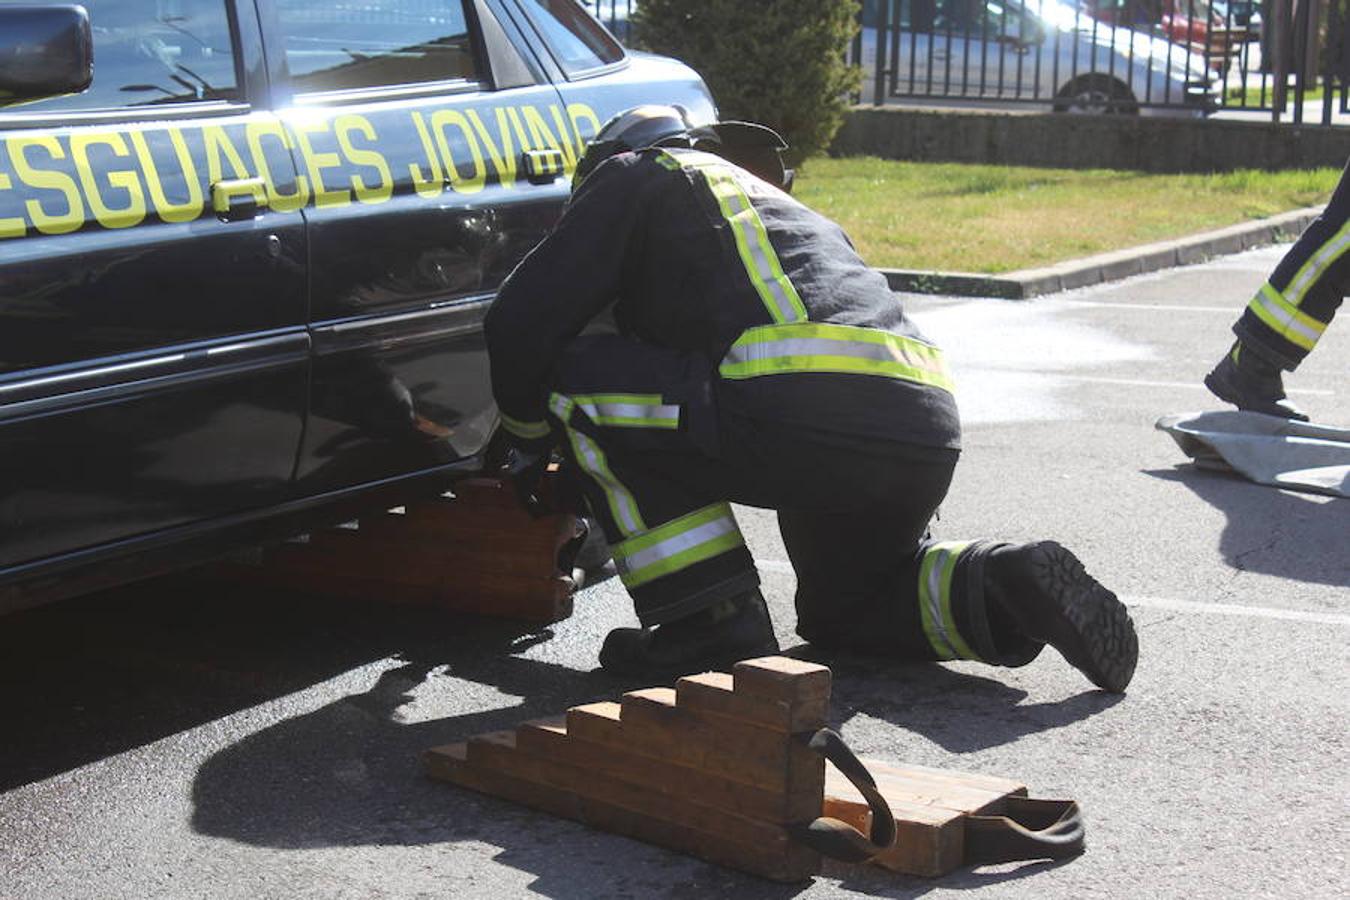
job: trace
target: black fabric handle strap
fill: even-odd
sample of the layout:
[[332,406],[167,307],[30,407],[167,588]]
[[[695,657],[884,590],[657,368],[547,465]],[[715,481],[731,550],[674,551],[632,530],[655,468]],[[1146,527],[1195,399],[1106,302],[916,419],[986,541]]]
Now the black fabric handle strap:
[[789,832],[797,841],[827,857],[853,863],[867,862],[893,844],[896,832],[894,817],[886,801],[877,789],[875,780],[837,732],[824,727],[813,735],[808,745],[843,773],[866,800],[873,816],[869,836],[837,818],[822,816],[807,824],[788,825]]
[[1033,799],[1022,797],[1008,797],[1001,816],[969,816],[966,820],[964,862],[968,865],[1038,859],[1062,859],[1081,854],[1085,847],[1085,829],[1080,809],[1075,801]]

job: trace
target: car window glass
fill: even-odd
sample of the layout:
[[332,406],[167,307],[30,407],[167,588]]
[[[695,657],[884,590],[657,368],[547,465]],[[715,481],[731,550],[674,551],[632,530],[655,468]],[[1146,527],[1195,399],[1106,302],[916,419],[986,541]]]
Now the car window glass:
[[570,75],[617,62],[624,57],[624,50],[603,28],[572,0],[526,0],[525,5],[563,70]]
[[361,0],[357,2],[334,2],[330,0],[278,0],[277,5],[287,62],[295,89],[300,93],[321,92],[450,80],[479,80],[478,62],[471,43],[463,0]]
[[[81,0],[89,15],[93,48],[93,80],[90,87],[82,93],[19,103],[11,107],[20,111],[83,110],[160,105],[197,101],[238,99],[238,86],[230,28],[224,0]],[[34,5],[34,0],[0,0],[0,5]]]

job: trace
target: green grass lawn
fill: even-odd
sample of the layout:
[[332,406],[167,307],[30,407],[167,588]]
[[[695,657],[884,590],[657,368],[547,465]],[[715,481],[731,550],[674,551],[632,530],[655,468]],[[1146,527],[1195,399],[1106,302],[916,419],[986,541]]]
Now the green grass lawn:
[[1164,175],[1104,170],[1072,170],[890,161],[864,157],[842,159],[813,158],[799,169],[795,197],[842,224],[867,262],[875,267],[994,273],[1034,267],[1205,231],[1325,202],[1339,179],[1340,170],[1266,172],[1251,170],[1215,175]]

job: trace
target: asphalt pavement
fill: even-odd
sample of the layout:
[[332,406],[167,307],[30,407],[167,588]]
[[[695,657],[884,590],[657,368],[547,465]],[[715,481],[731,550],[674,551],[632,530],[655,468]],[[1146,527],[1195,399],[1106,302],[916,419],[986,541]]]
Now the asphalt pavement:
[[[1000,670],[971,663],[909,666],[868,659],[837,665],[831,719],[860,754],[1020,779],[1037,795],[1078,798],[1088,819],[1088,852],[1068,862],[996,865],[929,880],[831,864],[809,884],[781,886],[424,779],[417,758],[423,749],[632,688],[593,670],[600,637],[632,616],[615,578],[583,589],[573,617],[541,632],[467,618],[170,578],[11,616],[0,627],[0,689],[9,722],[0,750],[0,898],[409,898],[413,897],[706,898],[989,896],[999,898],[1323,898],[1349,894],[1350,574],[1350,501],[1276,490],[1192,467],[1153,422],[1163,414],[1220,407],[1199,382],[1230,341],[1228,327],[1284,250],[1276,247],[1026,302],[905,296],[921,324],[950,354],[966,425],[964,455],[935,531],[941,537],[1058,538],[1129,604],[1141,637],[1139,670],[1126,696],[1101,694],[1050,650],[1024,669]],[[1340,321],[1289,383],[1292,397],[1323,423],[1350,426],[1350,326]],[[737,510],[758,563],[782,642],[793,647],[792,577],[771,512]]]

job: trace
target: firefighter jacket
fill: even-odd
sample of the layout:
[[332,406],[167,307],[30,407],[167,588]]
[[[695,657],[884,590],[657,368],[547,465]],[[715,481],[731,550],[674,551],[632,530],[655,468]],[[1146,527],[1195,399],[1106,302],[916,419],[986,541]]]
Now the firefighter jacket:
[[716,156],[691,150],[655,148],[608,159],[578,185],[554,232],[525,257],[502,286],[485,322],[494,391],[506,429],[521,440],[544,440],[549,434],[546,411],[553,369],[569,342],[596,320],[611,317],[621,335],[678,354],[669,389],[691,397],[700,391],[688,383],[691,370],[721,411],[840,436],[879,439],[930,448],[958,448],[959,423],[950,379],[940,350],[922,336],[881,274],[865,266],[841,228],[776,188]]

